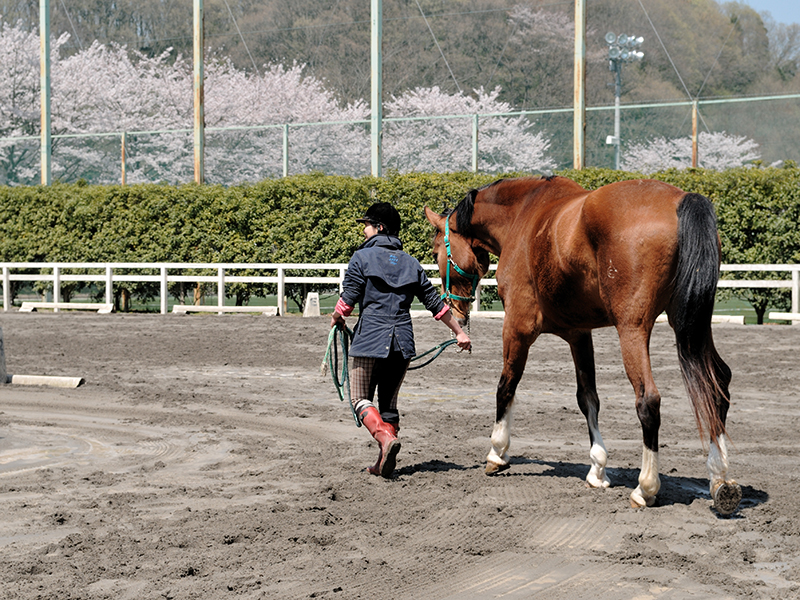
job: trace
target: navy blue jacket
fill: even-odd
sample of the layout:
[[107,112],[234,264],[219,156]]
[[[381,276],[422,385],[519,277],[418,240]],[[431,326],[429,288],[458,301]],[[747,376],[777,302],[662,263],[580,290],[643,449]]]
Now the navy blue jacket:
[[433,315],[438,315],[445,306],[439,294],[428,279],[419,262],[402,250],[402,243],[399,238],[384,234],[377,234],[364,242],[351,258],[343,282],[342,300],[350,306],[360,305],[360,316],[355,328],[350,351],[351,356],[386,358],[392,348],[401,351],[404,358],[409,359],[415,355],[414,337],[410,313],[410,308],[415,295]]

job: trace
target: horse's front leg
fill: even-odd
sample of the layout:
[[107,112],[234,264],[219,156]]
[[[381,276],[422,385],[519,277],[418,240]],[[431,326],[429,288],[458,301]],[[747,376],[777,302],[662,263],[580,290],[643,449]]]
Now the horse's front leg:
[[508,468],[509,462],[508,451],[510,444],[510,431],[513,405],[515,398],[516,389],[524,370],[530,346],[537,337],[528,335],[524,336],[510,330],[508,315],[503,334],[504,358],[504,364],[496,395],[496,418],[491,437],[492,448],[487,456],[486,474],[493,474]]
[[570,345],[572,355],[576,370],[577,384],[577,399],[579,407],[586,419],[591,445],[590,454],[591,468],[585,479],[589,486],[596,488],[605,488],[610,486],[610,480],[606,473],[606,468],[608,456],[599,428],[598,419],[600,408],[600,402],[596,389],[596,373],[592,338],[590,331],[582,331],[563,336]]

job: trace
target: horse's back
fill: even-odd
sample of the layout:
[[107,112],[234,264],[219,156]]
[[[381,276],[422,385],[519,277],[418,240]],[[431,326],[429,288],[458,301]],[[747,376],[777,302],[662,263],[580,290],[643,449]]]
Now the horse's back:
[[683,190],[669,184],[654,180],[631,180],[607,185],[589,193],[584,200],[583,216],[586,225],[596,235],[602,235],[605,231],[618,233],[625,231],[650,228],[655,225],[663,225],[677,228],[677,207],[685,194]]
[[588,194],[584,202],[582,218],[587,237],[594,251],[597,268],[597,279],[601,296],[614,314],[616,323],[622,318],[643,319],[655,318],[668,303],[678,259],[678,207],[685,193],[677,187],[655,180],[636,180],[610,184]]

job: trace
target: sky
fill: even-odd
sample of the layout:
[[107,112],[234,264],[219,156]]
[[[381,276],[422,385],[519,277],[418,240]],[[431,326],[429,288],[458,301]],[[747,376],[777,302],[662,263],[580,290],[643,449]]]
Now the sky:
[[738,0],[741,2],[750,6],[759,13],[766,11],[770,12],[772,17],[776,22],[789,24],[794,23],[800,24],[800,0]]

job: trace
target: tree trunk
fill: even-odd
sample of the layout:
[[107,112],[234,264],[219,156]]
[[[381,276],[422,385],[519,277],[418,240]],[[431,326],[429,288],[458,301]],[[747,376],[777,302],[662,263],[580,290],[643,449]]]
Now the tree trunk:
[[204,294],[202,285],[199,281],[195,286],[194,293],[194,306],[198,306],[203,304]]

